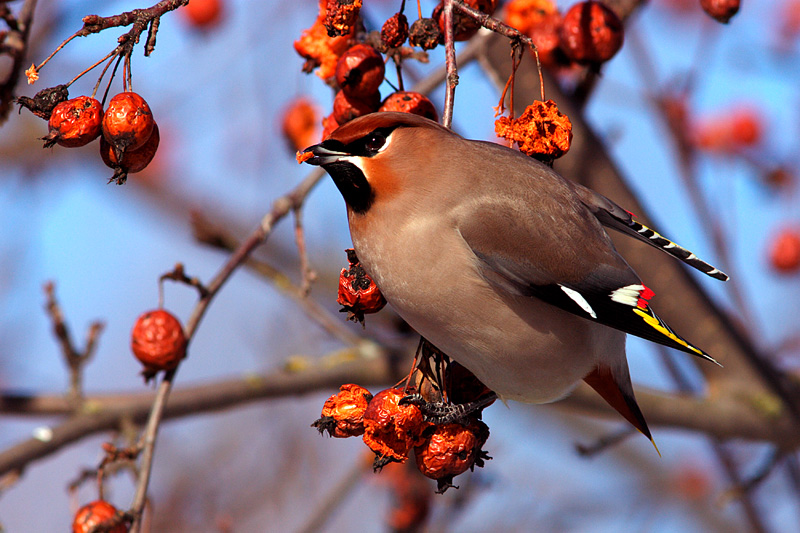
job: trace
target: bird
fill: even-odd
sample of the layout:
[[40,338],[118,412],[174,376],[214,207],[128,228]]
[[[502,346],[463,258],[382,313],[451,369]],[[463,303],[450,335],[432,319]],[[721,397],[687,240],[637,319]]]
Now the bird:
[[611,229],[649,244],[718,280],[727,280],[729,276],[638,221],[630,212],[598,193],[566,179],[545,164],[508,147],[491,142],[467,139],[434,121],[410,113],[380,112],[362,116],[342,125],[320,143],[306,148],[301,155],[311,165],[320,166],[329,174],[344,199],[353,246],[362,265],[394,309],[419,334],[470,371],[501,399],[544,404],[566,397],[582,379],[648,439],[655,444],[632,387],[625,348],[627,333],[718,363],[711,356],[673,331],[649,306],[653,294],[615,248],[606,229]]

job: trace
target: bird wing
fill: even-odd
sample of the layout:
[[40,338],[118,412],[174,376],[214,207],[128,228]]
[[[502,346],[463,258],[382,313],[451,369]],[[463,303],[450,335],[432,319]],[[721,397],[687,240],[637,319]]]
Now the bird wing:
[[692,252],[665,238],[654,230],[635,220],[634,215],[605,197],[579,185],[575,185],[575,189],[584,204],[597,218],[603,225],[644,242],[678,259],[692,267],[716,279],[726,281],[730,278],[723,272],[706,262],[700,259]]
[[648,301],[653,295],[615,249],[608,236],[591,212],[583,206],[577,196],[561,195],[552,204],[531,203],[522,198],[494,199],[473,203],[458,218],[457,229],[474,254],[481,274],[498,292],[515,296],[534,297],[589,320],[716,362],[713,358],[678,335],[650,308]]

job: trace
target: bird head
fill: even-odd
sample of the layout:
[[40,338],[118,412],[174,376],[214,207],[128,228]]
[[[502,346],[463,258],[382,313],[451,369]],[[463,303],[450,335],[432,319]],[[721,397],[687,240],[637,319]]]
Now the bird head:
[[357,213],[365,213],[378,198],[385,197],[407,185],[404,181],[418,175],[436,157],[438,142],[448,138],[460,138],[450,130],[431,120],[414,114],[394,112],[379,112],[360,117],[341,126],[322,142],[306,149],[302,152],[314,154],[306,163],[320,166],[329,173],[351,210]]

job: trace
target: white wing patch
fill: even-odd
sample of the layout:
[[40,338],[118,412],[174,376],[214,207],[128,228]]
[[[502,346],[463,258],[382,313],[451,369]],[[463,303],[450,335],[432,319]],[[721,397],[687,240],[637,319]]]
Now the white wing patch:
[[610,295],[612,301],[632,307],[636,307],[640,298],[640,294],[645,288],[645,286],[638,284],[634,284],[615,289]]
[[559,285],[562,291],[571,299],[576,303],[588,314],[593,318],[597,320],[597,316],[593,309],[584,297],[578,292],[565,286]]

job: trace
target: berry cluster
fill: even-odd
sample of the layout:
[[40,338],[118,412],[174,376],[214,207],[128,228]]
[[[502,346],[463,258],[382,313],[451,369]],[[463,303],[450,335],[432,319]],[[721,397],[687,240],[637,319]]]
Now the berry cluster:
[[513,0],[507,4],[505,22],[530,37],[537,47],[540,61],[544,67],[553,69],[573,64],[586,65],[596,68],[613,57],[623,44],[624,33],[622,23],[616,14],[602,2],[594,1],[586,1],[575,4],[562,16],[555,3],[550,0]]
[[326,400],[320,418],[311,426],[336,438],[363,436],[363,441],[376,455],[372,466],[377,470],[392,462],[404,463],[413,449],[417,467],[422,474],[437,481],[439,493],[452,486],[453,477],[478,467],[482,467],[488,456],[482,449],[489,436],[489,428],[476,416],[471,416],[463,421],[437,424],[426,421],[419,407],[401,401],[407,395],[406,391],[396,388],[385,389],[374,396],[366,389],[354,383],[341,386],[339,393]]
[[19,98],[18,103],[43,119],[48,120],[49,132],[43,139],[45,149],[57,145],[69,148],[85,146],[100,136],[100,152],[103,162],[115,172],[110,180],[120,184],[125,182],[129,173],[139,172],[148,166],[154,157],[160,140],[158,129],[149,106],[141,96],[133,92],[119,93],[111,99],[104,113],[101,102],[92,97],[82,95],[69,100],[65,85],[42,90],[33,98]]

